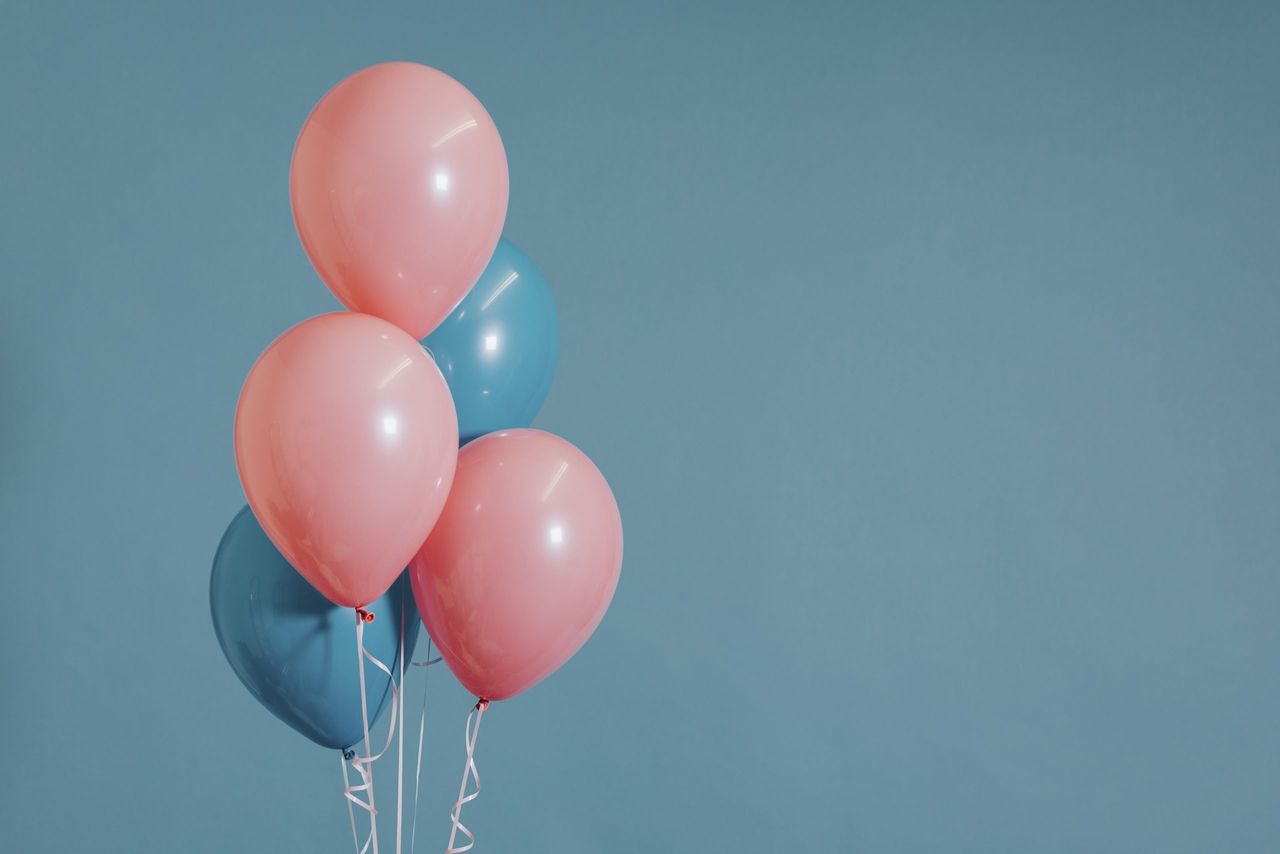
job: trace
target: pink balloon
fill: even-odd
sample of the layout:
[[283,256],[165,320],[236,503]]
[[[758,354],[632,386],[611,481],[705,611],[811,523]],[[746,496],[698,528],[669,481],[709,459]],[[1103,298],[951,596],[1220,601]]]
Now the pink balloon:
[[460,452],[454,485],[440,520],[411,563],[412,583],[422,618],[450,668],[468,690],[482,699],[501,700],[521,692],[555,671],[585,643],[604,615],[618,583],[622,557],[622,527],[617,505],[607,482],[590,459],[567,441],[543,431],[521,429],[489,434],[466,445]]
[[347,308],[390,320],[419,340],[439,325],[476,282],[491,257],[500,236],[508,205],[508,171],[503,143],[487,111],[468,90],[443,72],[415,63],[395,62],[369,67],[343,80],[323,97],[304,124],[294,150],[290,176],[292,208],[297,229],[306,252],[324,282]]
[[377,599],[392,585],[433,527],[445,503],[456,468],[458,431],[455,410],[444,378],[417,341],[396,326],[368,315],[340,312],[304,320],[273,341],[254,364],[241,391],[235,419],[235,450],[240,479],[255,516],[279,551],[319,591],[339,606],[361,607]]

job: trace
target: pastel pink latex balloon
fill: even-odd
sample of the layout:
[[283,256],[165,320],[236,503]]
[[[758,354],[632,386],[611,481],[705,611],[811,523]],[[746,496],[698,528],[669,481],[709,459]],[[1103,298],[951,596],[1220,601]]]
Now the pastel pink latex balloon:
[[392,585],[433,527],[445,503],[456,467],[458,428],[452,400],[440,371],[415,339],[388,322],[363,314],[339,312],[311,318],[289,329],[267,347],[252,368],[240,393],[235,422],[235,452],[240,478],[252,510],[275,546],[313,586],[337,605],[361,607],[377,599]]
[[294,149],[290,179],[292,207],[296,226],[306,252],[324,282],[348,309],[382,317],[420,339],[438,326],[475,283],[491,257],[500,236],[508,204],[508,168],[502,141],[487,111],[467,89],[443,72],[415,63],[395,62],[369,67],[343,80],[323,97],[304,124]]
[[613,494],[599,470],[581,451],[557,436],[537,430],[521,429],[490,434],[467,444],[460,452],[454,484],[440,520],[411,563],[412,584],[421,615],[449,667],[469,691],[482,699],[501,700],[523,691],[556,670],[582,646],[602,619],[618,583],[623,550],[621,520]]

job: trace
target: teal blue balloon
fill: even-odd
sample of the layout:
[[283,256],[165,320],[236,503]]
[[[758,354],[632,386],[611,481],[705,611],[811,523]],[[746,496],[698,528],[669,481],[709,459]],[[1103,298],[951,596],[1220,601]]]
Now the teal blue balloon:
[[435,359],[450,388],[457,411],[461,443],[498,430],[530,426],[551,387],[559,352],[559,322],[554,300],[545,278],[526,254],[502,238],[480,279],[459,305],[423,342]]
[[[355,616],[353,609],[334,605],[307,582],[275,548],[247,506],[233,520],[222,538],[214,560],[210,588],[211,613],[218,641],[234,672],[253,696],[278,718],[323,747],[345,749],[363,740],[363,722],[360,699]],[[398,675],[398,651],[403,624],[406,658],[411,657],[420,624],[407,572],[383,596],[367,608],[376,618],[364,630],[365,648]],[[390,705],[391,679],[366,660],[366,688],[372,724],[384,706]]]

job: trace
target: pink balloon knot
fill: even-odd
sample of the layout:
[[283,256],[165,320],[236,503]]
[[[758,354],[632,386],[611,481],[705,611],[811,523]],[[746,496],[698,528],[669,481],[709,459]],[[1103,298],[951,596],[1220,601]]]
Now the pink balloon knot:
[[484,698],[479,698],[475,707],[478,710],[482,711],[487,709],[489,705],[489,700]]
[[362,608],[355,608],[357,615],[360,620],[366,623],[370,623],[374,621],[375,617],[373,613]]

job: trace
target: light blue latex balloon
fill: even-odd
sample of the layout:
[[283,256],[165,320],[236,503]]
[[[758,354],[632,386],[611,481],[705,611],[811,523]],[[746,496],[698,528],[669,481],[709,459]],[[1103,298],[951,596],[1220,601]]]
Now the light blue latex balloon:
[[422,343],[431,351],[450,388],[458,415],[460,440],[463,444],[481,435],[503,429],[530,426],[551,386],[559,351],[559,323],[554,300],[544,277],[527,255],[503,238],[479,280],[459,305]]
[[[360,700],[355,615],[353,609],[334,605],[311,586],[275,548],[247,506],[232,520],[215,555],[210,586],[211,613],[218,640],[235,673],[254,697],[281,720],[322,746],[345,750],[363,739],[363,723]],[[398,674],[398,650],[403,622],[406,659],[410,659],[420,626],[407,572],[383,596],[367,608],[376,618],[364,628],[365,648]],[[389,705],[391,680],[366,660],[366,688],[372,724],[384,705]]]

